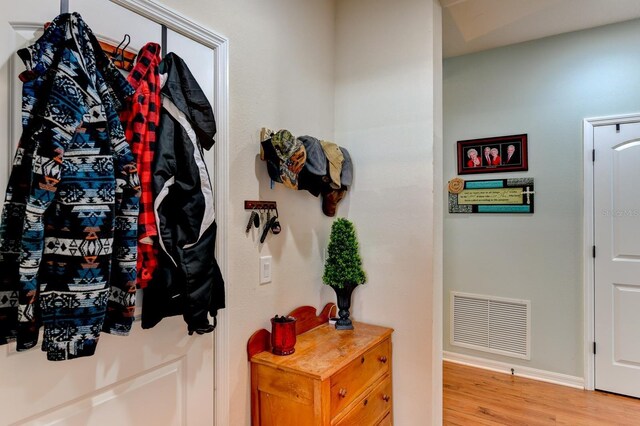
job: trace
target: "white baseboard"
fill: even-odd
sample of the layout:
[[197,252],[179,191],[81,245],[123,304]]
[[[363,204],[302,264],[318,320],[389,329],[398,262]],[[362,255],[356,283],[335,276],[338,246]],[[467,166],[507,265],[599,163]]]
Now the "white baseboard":
[[584,378],[558,373],[502,362],[451,352],[443,351],[443,360],[451,362],[484,369],[508,374],[512,374],[512,368],[514,375],[541,381],[580,389],[584,389]]

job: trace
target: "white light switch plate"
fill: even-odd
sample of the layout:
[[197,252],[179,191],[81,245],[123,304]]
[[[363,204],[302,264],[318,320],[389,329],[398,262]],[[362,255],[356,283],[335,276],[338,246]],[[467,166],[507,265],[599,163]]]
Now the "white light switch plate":
[[266,284],[271,282],[272,278],[272,256],[260,256],[260,271],[259,275],[260,279],[260,284]]

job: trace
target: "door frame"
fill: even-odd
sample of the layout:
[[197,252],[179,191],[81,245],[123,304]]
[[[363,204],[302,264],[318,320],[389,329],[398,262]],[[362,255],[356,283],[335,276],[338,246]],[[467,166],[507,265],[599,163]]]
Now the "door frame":
[[[173,9],[149,0],[110,0],[110,1],[152,21],[165,26],[169,29],[212,49],[214,53],[214,80],[215,86],[213,110],[216,116],[216,142],[214,146],[214,190],[217,228],[216,257],[223,276],[228,278],[228,245],[227,240],[229,195],[228,180],[229,94],[228,66],[229,62],[229,41],[226,37],[190,20]],[[229,324],[225,308],[217,313],[217,326],[214,332],[215,345],[214,350],[214,416],[215,426],[229,425],[229,362],[230,358],[229,347]]]
[[595,390],[595,356],[593,352],[593,345],[595,341],[595,281],[593,247],[595,245],[594,226],[595,213],[594,208],[594,180],[593,176],[594,166],[593,162],[594,134],[595,127],[621,124],[636,123],[640,122],[640,113],[622,115],[588,118],[583,120],[583,251],[584,331],[584,387],[588,390]]

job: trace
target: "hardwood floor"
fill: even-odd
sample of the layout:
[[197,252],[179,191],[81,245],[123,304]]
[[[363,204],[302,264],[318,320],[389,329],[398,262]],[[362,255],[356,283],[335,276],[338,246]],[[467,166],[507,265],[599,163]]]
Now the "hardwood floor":
[[586,391],[466,366],[444,361],[443,384],[444,425],[474,426],[519,425],[542,425],[601,426],[624,425],[635,426],[640,425],[640,400],[602,392]]

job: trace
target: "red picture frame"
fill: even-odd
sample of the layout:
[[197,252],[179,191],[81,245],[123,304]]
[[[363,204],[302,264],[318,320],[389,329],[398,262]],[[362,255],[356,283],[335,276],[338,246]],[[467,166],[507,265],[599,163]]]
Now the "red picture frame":
[[458,174],[498,173],[503,172],[528,171],[528,159],[527,134],[520,134],[514,135],[457,141],[457,154]]

